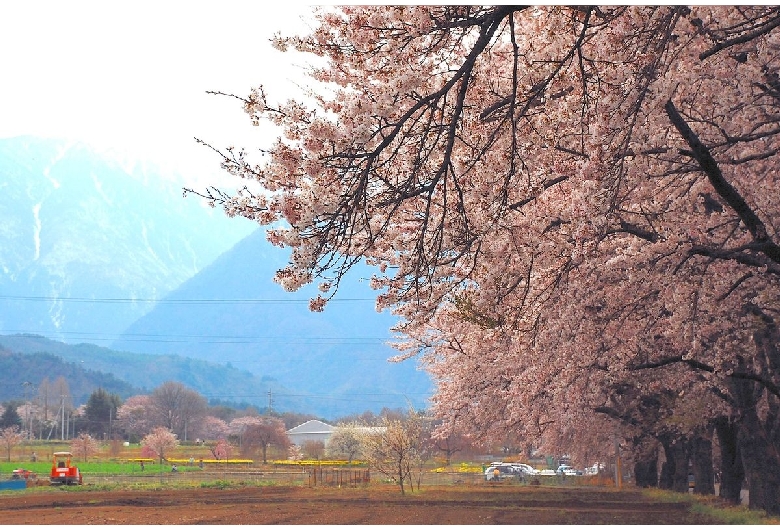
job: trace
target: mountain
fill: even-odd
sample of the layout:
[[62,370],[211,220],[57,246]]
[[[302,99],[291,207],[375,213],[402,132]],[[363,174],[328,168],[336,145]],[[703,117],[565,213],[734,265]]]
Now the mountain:
[[36,333],[68,341],[111,339],[152,307],[153,301],[167,294],[255,228],[253,224],[229,219],[220,211],[204,207],[195,198],[182,198],[182,178],[163,174],[142,163],[124,163],[99,155],[82,144],[30,137],[0,139],[0,333]]
[[[286,263],[288,251],[271,246],[256,225],[242,218],[228,218],[221,210],[205,208],[195,197],[182,198],[183,177],[165,174],[144,163],[120,161],[77,143],[28,137],[0,139],[0,334],[5,345],[9,336],[34,335],[51,341],[27,352],[60,355],[67,362],[90,361],[89,368],[110,374],[138,388],[150,390],[164,380],[178,380],[208,397],[228,402],[247,401],[267,406],[270,395],[274,409],[310,413],[330,418],[388,407],[425,406],[432,389],[430,379],[411,362],[389,363],[387,359],[397,353],[386,345],[395,317],[373,310],[375,294],[360,277],[371,274],[366,267],[345,278],[338,296],[321,314],[308,311],[308,299],[316,293],[314,287],[289,294],[270,279]],[[66,354],[58,344],[75,347]],[[143,361],[132,354],[145,354]]]
[[0,335],[0,369],[7,368],[0,373],[0,401],[23,398],[23,382],[28,381],[36,385],[46,377],[51,381],[62,375],[68,383],[73,403],[77,406],[85,403],[92,392],[100,387],[125,399],[133,395],[148,393],[166,381],[177,381],[198,392],[211,402],[252,405],[260,409],[268,407],[268,390],[278,407],[290,411],[303,410],[304,403],[294,397],[289,398],[279,397],[292,393],[271,379],[261,377],[233,367],[175,355],[152,355],[117,351],[89,344],[67,344],[40,336],[19,334],[15,335]]
[[374,311],[375,294],[361,277],[370,275],[369,268],[359,268],[344,278],[337,297],[319,314],[308,310],[308,299],[316,293],[313,286],[295,293],[287,293],[271,280],[275,271],[285,265],[287,251],[269,245],[261,230],[256,230],[161,300],[155,308],[127,328],[111,348],[146,353],[179,355],[234,365],[257,375],[271,378],[295,394],[277,395],[278,399],[295,395],[307,405],[301,411],[329,417],[389,408],[424,407],[432,391],[431,380],[412,360],[393,364],[387,359],[398,353],[386,344],[391,337],[390,328],[397,321],[392,315]]
[[77,406],[85,403],[96,388],[102,388],[108,392],[126,398],[141,392],[139,388],[109,374],[85,367],[83,363],[68,362],[53,354],[40,352],[27,354],[15,352],[0,345],[0,401],[5,402],[15,400],[22,401],[30,396],[25,395],[28,390],[25,384],[29,382],[35,387],[47,377],[51,383],[61,376],[67,381],[70,394],[69,399]]

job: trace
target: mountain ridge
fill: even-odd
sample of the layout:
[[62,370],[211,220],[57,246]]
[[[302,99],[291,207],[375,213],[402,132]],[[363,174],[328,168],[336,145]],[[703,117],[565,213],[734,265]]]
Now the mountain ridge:
[[[260,229],[245,238],[203,270],[185,282],[152,310],[129,327],[111,347],[148,353],[185,354],[196,358],[238,364],[253,373],[272,377],[288,388],[300,388],[308,393],[335,402],[332,407],[322,409],[322,404],[309,401],[312,412],[325,416],[364,411],[337,405],[338,400],[349,400],[358,395],[391,408],[413,406],[423,408],[431,391],[431,380],[412,360],[394,363],[388,360],[397,353],[387,344],[393,337],[390,329],[398,320],[388,312],[378,313],[374,308],[376,293],[361,278],[370,276],[371,269],[359,265],[342,280],[338,296],[320,313],[308,310],[308,298],[317,294],[315,286],[307,286],[296,293],[288,293],[271,280],[274,272],[286,264],[285,250],[272,247]],[[160,342],[131,342],[142,337],[169,338]],[[175,302],[196,299],[210,300],[215,303],[193,304]]]
[[[392,363],[387,360],[397,353],[388,345],[395,316],[374,311],[376,294],[365,280],[373,271],[362,264],[343,279],[338,295],[320,314],[309,311],[307,301],[318,293],[314,285],[289,294],[271,280],[277,270],[287,265],[289,251],[270,245],[262,229],[244,218],[228,218],[219,208],[206,208],[198,197],[183,197],[179,180],[155,172],[152,166],[105,158],[82,144],[30,137],[0,140],[0,288],[0,335],[37,335],[82,349],[108,347],[101,355],[117,364],[133,353],[162,356],[155,362],[140,365],[136,374],[125,374],[134,385],[142,387],[148,371],[168,372],[164,377],[210,389],[210,394],[266,400],[269,392],[278,406],[328,417],[407,406],[424,407],[431,392],[431,380],[411,361]],[[110,373],[125,372],[114,366],[102,366],[100,354],[93,361]],[[61,348],[48,342],[45,347],[56,351]],[[222,368],[207,368],[196,361]]]

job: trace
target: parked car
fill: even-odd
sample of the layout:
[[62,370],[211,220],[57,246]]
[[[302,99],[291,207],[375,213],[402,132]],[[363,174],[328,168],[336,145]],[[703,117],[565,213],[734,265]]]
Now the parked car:
[[524,473],[521,469],[511,465],[505,464],[493,465],[488,467],[485,471],[485,481],[499,481],[523,478]]
[[530,465],[526,463],[512,463],[508,465],[518,468],[526,475],[538,475],[539,471]]
[[602,463],[597,463],[592,466],[584,469],[584,474],[587,475],[597,475],[600,471],[604,469],[604,464]]
[[582,475],[582,471],[578,471],[571,466],[566,464],[562,464],[557,468],[556,473],[558,475],[568,475],[566,476]]

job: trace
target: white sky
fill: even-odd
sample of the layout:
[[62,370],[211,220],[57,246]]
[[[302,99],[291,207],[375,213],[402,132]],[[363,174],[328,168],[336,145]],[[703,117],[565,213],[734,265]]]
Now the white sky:
[[308,32],[302,17],[312,12],[308,5],[259,1],[166,1],[8,0],[0,5],[0,139],[26,134],[84,141],[102,149],[116,150],[129,156],[153,160],[174,170],[208,178],[212,183],[223,176],[217,155],[192,140],[195,136],[221,149],[229,145],[257,147],[273,138],[270,132],[253,127],[236,99],[205,94],[208,89],[246,96],[251,87],[263,84],[272,101],[285,100],[295,93],[295,82],[304,82],[301,56],[278,52],[268,42],[277,31],[291,36]]

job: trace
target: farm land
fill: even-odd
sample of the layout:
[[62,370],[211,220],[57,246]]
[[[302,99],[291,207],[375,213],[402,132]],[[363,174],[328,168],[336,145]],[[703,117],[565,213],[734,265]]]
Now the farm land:
[[[342,486],[312,481],[312,474],[296,470],[298,479],[293,480],[276,465],[248,464],[239,460],[231,464],[208,463],[200,470],[198,461],[203,455],[195,454],[196,465],[182,464],[179,472],[171,472],[170,464],[147,463],[143,472],[130,453],[116,457],[100,456],[80,465],[85,476],[84,486],[48,486],[48,462],[45,457],[36,462],[0,462],[0,478],[8,479],[12,468],[29,468],[38,474],[37,480],[29,480],[27,489],[0,491],[0,516],[7,525],[36,524],[365,524],[722,524],[726,522],[780,524],[780,520],[766,518],[743,507],[725,507],[718,498],[638,489],[628,486],[618,489],[608,482],[551,482],[538,485],[510,483],[485,483],[479,470],[456,474],[459,478],[446,482],[447,473],[427,473],[421,489],[401,495],[398,487],[372,475],[369,484],[344,482]],[[180,460],[193,452],[193,448],[181,448],[172,460]]]
[[692,511],[690,501],[651,498],[641,491],[574,487],[542,487],[507,485],[484,485],[430,486],[411,494],[401,495],[396,487],[384,485],[348,488],[294,486],[243,486],[146,489],[93,490],[89,486],[56,488],[45,486],[0,495],[0,514],[5,524],[348,524],[719,524],[723,521],[715,516]]

